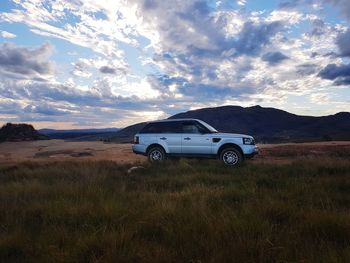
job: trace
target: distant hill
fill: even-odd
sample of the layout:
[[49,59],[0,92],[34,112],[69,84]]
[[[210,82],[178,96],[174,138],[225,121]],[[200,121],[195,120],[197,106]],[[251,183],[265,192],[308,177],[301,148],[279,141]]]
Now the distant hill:
[[258,140],[263,141],[285,141],[302,139],[304,140],[343,139],[350,140],[350,112],[341,112],[333,115],[318,117],[296,115],[285,111],[273,108],[264,108],[260,106],[247,107],[247,108],[236,106],[224,106],[222,107],[200,109],[177,114],[169,118],[195,118],[203,120],[222,132],[229,132],[251,134]]
[[103,134],[98,134],[79,137],[75,138],[76,140],[89,141],[98,141],[96,140],[109,142],[128,143],[133,141],[133,139],[134,135],[142,129],[147,123],[148,122],[141,122],[143,123],[138,123],[127,127],[116,132]]
[[48,136],[49,138],[54,139],[76,139],[80,138],[83,140],[84,137],[88,138],[91,137],[89,140],[98,140],[109,136],[115,133],[121,129],[115,128],[103,128],[101,129],[75,129],[67,130],[45,129],[40,129],[39,132]]
[[[260,142],[275,142],[298,141],[331,140],[350,140],[350,112],[341,112],[333,115],[318,117],[296,115],[285,111],[273,108],[266,108],[259,106],[248,107],[246,108],[238,106],[221,106],[223,107],[206,108],[179,113],[169,118],[194,118],[203,120],[222,132],[242,133],[252,135]],[[119,142],[131,142],[134,135],[147,123],[139,123],[127,127],[109,136],[108,140]]]
[[6,123],[0,130],[0,142],[9,141],[24,141],[39,140],[48,139],[48,137],[36,131],[32,125],[24,124],[18,124]]
[[143,123],[138,123],[127,127],[115,133],[109,137],[108,136],[108,141],[110,141],[124,143],[132,142],[135,134],[139,132],[147,123],[148,122],[141,122]]

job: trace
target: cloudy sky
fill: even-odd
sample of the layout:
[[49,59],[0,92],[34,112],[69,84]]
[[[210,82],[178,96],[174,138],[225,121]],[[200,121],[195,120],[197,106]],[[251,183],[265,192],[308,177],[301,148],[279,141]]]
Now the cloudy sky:
[[46,127],[57,128],[120,127],[141,121],[164,118],[179,112],[203,107],[228,105],[276,107],[296,114],[320,116],[350,110],[350,0],[232,0],[228,1],[164,0],[1,0],[0,7],[0,124],[7,122],[29,122],[40,128]]

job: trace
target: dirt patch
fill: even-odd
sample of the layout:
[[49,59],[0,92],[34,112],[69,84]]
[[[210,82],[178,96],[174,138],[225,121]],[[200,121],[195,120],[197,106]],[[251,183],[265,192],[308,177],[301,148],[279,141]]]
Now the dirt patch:
[[301,160],[311,158],[326,158],[333,157],[331,158],[350,159],[350,142],[318,142],[316,143],[308,143],[286,144],[278,144],[260,145],[259,148],[260,148],[259,155],[252,160],[255,162],[259,162],[279,164],[284,164],[293,162],[297,160]]
[[313,157],[317,156],[328,157],[326,156],[341,157],[350,157],[350,145],[283,145],[285,146],[280,146],[262,149],[260,153],[264,156],[281,157],[292,157],[309,156]]
[[67,157],[81,157],[92,156],[94,155],[90,152],[86,151],[78,151],[78,152],[71,150],[58,150],[56,151],[40,151],[36,153],[35,152],[34,158],[48,158]]
[[90,152],[75,152],[77,153],[72,153],[71,156],[74,157],[83,157],[92,156],[94,155]]
[[71,150],[61,150],[57,151],[41,151],[34,154],[34,158],[48,158],[54,156],[58,156],[62,155],[65,156],[70,155],[74,152]]
[[121,144],[97,142],[88,142],[56,140],[46,140],[48,141],[16,142],[8,142],[0,144],[0,163],[12,163],[24,161],[44,161],[77,160],[110,160],[122,163],[127,163],[142,162],[147,159],[141,155],[137,155],[132,152],[131,144]]
[[[97,142],[79,142],[59,140],[48,140],[46,141],[22,142],[8,142],[0,144],[0,163],[14,163],[24,161],[51,161],[70,160],[74,161],[85,160],[109,160],[121,163],[129,163],[142,162],[146,161],[146,157],[141,155],[137,155],[133,153],[131,144],[124,144]],[[289,163],[299,159],[315,157],[334,157],[346,159],[350,159],[350,142],[319,142],[315,143],[268,144],[258,145],[260,150],[260,154],[252,159],[253,162],[258,162],[280,164]]]

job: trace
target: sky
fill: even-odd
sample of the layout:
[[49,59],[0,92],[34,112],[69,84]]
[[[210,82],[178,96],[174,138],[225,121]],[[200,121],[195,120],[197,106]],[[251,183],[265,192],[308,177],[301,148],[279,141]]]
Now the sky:
[[177,113],[194,109],[227,105],[274,107],[297,114],[317,116],[333,114],[350,110],[350,0],[344,0],[221,0],[217,1],[177,0],[0,0],[0,125],[9,122],[31,123],[37,128],[51,128],[62,129],[83,128],[122,127],[139,122],[166,118]]

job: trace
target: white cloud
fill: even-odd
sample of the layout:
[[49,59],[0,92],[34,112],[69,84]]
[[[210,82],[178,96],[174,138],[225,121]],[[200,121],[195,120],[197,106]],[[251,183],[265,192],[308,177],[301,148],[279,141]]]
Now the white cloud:
[[303,20],[307,18],[301,13],[302,12],[287,10],[289,11],[279,10],[273,10],[266,19],[266,21],[270,22],[277,21],[283,21],[287,23],[288,25],[292,25],[300,23]]
[[238,5],[242,6],[246,5],[247,0],[238,0],[237,3]]
[[73,63],[74,69],[70,73],[76,77],[78,77],[87,78],[92,76],[91,70],[90,72],[89,69],[91,66],[89,62],[89,60],[81,58],[77,61],[78,62]]
[[21,47],[11,43],[6,43],[0,46],[0,77],[12,78],[19,79],[36,79],[42,81],[47,80],[52,78],[54,74],[54,65],[49,59],[52,53],[54,48],[52,44],[46,43],[41,46],[37,48],[29,49],[30,48]]
[[85,89],[72,84],[66,85],[51,83],[45,83],[28,80],[23,81],[15,80],[3,80],[0,84],[0,111],[1,115],[5,115],[17,121],[28,121],[36,123],[41,122],[47,123],[52,122],[73,123],[79,126],[89,126],[104,127],[118,124],[117,127],[122,127],[133,122],[139,122],[167,116],[160,106],[162,102],[161,100],[149,101],[153,95],[151,88],[147,87],[146,82],[141,82],[139,86],[132,87],[128,96],[125,94],[122,96],[116,94],[112,87],[105,82],[97,82],[92,86]]
[[314,103],[322,105],[326,104],[330,102],[330,99],[329,94],[325,93],[315,93],[310,95],[310,101]]
[[[121,64],[126,64],[123,52],[118,46],[119,42],[136,45],[135,35],[135,31],[129,23],[129,22],[122,18],[125,16],[119,11],[128,12],[122,8],[126,3],[111,1],[73,1],[69,2],[63,1],[44,1],[30,0],[22,1],[16,0],[16,3],[20,8],[7,12],[0,13],[0,21],[15,23],[23,23],[29,26],[32,32],[44,36],[57,38],[66,40],[76,45],[88,48],[115,61],[119,60]],[[101,15],[101,19],[95,16]]]
[[[66,70],[58,77],[48,56],[40,60],[34,56],[26,61],[32,65],[39,64],[34,68],[44,71],[43,63],[50,69],[43,85],[37,77],[42,77],[43,73],[22,79],[7,70],[2,69],[2,78],[7,80],[0,85],[1,94],[0,99],[15,99],[27,105],[33,103],[33,108],[17,116],[34,120],[49,121],[51,117],[43,113],[56,113],[52,108],[58,109],[57,113],[68,112],[65,116],[58,116],[58,121],[87,125],[91,123],[98,125],[105,119],[120,126],[148,118],[160,118],[191,107],[217,106],[231,103],[249,106],[256,104],[287,105],[290,95],[307,95],[313,104],[332,87],[332,81],[323,79],[318,76],[320,70],[330,64],[340,65],[344,61],[336,56],[337,48],[335,43],[339,33],[346,31],[346,26],[324,21],[318,1],[310,1],[318,5],[316,9],[286,9],[248,11],[244,8],[232,9],[223,1],[216,1],[216,6],[208,5],[206,1],[114,0],[76,0],[72,1],[46,0],[15,0],[17,6],[13,10],[0,13],[0,22],[26,24],[32,33],[47,37],[53,41],[57,38],[91,50],[88,57],[72,49],[67,64],[59,68]],[[330,97],[327,103],[341,107]],[[241,0],[235,2],[243,7],[247,1]],[[42,100],[47,102],[44,107],[39,107]],[[25,48],[28,52],[36,49]],[[20,110],[26,108],[21,104]],[[345,5],[342,0],[338,4]]]
[[0,36],[3,38],[12,39],[10,38],[15,38],[16,36],[15,34],[5,31],[0,31]]

